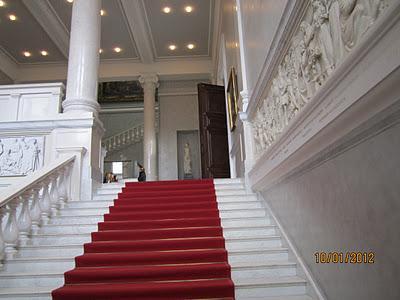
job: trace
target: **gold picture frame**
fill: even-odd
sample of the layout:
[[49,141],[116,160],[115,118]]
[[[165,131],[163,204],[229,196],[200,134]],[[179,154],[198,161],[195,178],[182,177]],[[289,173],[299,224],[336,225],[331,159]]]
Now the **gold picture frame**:
[[227,97],[228,111],[229,117],[230,131],[234,131],[236,127],[236,123],[238,112],[238,92],[237,79],[237,75],[234,67],[232,67],[230,71],[230,72],[227,89]]

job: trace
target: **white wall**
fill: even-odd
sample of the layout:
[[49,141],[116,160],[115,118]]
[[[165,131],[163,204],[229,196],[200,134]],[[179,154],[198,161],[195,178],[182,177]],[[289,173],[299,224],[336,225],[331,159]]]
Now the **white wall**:
[[126,111],[128,112],[105,113],[100,113],[100,119],[103,123],[106,130],[104,137],[105,138],[109,137],[128,129],[135,126],[143,123],[143,111],[138,112]]
[[173,96],[160,96],[160,125],[158,151],[159,155],[159,179],[161,180],[178,179],[177,147],[177,131],[182,130],[198,130],[199,126],[198,113],[198,100],[197,95],[177,95]]

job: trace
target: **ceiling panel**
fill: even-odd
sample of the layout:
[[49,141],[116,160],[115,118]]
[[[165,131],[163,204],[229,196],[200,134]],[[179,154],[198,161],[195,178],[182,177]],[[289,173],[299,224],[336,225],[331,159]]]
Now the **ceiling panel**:
[[12,80],[4,73],[1,70],[0,72],[0,84],[12,84]]
[[[0,45],[19,63],[39,63],[61,61],[65,60],[64,56],[63,56],[36,20],[22,3],[21,0],[8,0],[5,7],[0,7]],[[11,13],[17,16],[17,21],[11,21],[8,17]],[[32,57],[26,57],[21,54],[25,51],[28,51],[32,53]],[[40,55],[40,50],[44,50],[48,51],[49,55],[45,56]]]
[[[131,36],[119,5],[119,0],[102,0],[102,8],[105,12],[105,15],[101,17],[102,22],[101,37],[101,47],[104,51],[101,55],[101,59],[137,59],[138,57],[134,42]],[[68,30],[69,32],[71,26],[72,4],[67,2],[66,0],[48,0]],[[112,49],[116,47],[123,49],[120,53],[115,53]]]
[[[210,47],[211,35],[210,37],[211,19],[210,8],[211,0],[145,0],[143,2],[145,9],[154,47],[155,52],[157,58],[166,58],[186,56],[210,56]],[[186,13],[184,9],[188,5],[193,7],[193,13]],[[178,48],[173,51],[169,50],[167,46],[174,43]],[[171,12],[167,14],[161,10],[166,6],[171,7]],[[196,47],[192,50],[187,49],[186,44],[193,43]]]

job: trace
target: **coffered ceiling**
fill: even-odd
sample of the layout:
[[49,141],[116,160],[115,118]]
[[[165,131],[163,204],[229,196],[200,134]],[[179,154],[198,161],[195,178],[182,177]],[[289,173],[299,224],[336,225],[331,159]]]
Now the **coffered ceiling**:
[[[105,13],[102,17],[101,44],[102,52],[100,56],[102,61],[116,61],[124,60],[137,61],[143,63],[152,63],[160,61],[211,57],[212,25],[214,5],[214,0],[102,0],[102,7]],[[19,65],[66,63],[68,55],[68,49],[72,9],[72,3],[66,0],[3,0],[4,6],[0,6],[0,53]],[[191,6],[191,13],[185,10],[186,6]],[[117,47],[123,49],[118,53],[113,50]],[[163,11],[166,6],[169,10],[168,14]],[[188,49],[188,44],[193,44],[193,49]],[[43,56],[40,51],[46,51],[47,55]],[[11,14],[15,16],[15,20],[10,19]],[[169,49],[171,45],[175,46],[174,50]],[[3,67],[3,72],[7,74]]]

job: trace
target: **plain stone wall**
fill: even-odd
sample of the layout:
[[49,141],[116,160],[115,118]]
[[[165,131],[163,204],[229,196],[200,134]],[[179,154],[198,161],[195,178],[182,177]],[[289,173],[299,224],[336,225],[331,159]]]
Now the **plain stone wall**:
[[[312,273],[317,282],[330,300],[375,300],[380,299],[391,300],[400,299],[400,256],[400,124],[391,127],[368,138],[340,153],[336,153],[320,164],[301,171],[270,189],[262,193]],[[316,264],[314,254],[319,251],[331,252],[364,251],[375,253],[375,264]]]
[[158,151],[159,162],[158,167],[160,180],[169,180],[178,179],[177,144],[177,131],[184,130],[199,130],[198,109],[198,99],[197,95],[176,95],[174,96],[166,96],[160,97],[160,125]]

